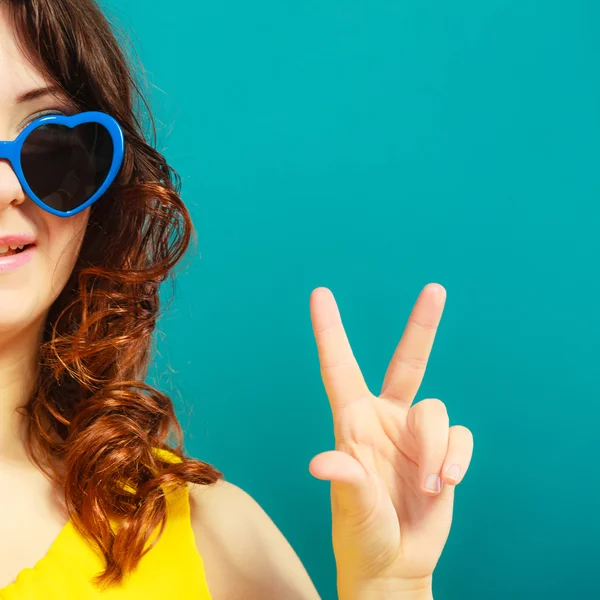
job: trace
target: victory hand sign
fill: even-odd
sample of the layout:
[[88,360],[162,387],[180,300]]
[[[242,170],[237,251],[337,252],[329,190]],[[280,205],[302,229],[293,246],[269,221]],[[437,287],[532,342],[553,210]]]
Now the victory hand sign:
[[446,291],[438,284],[429,284],[420,295],[386,373],[381,393],[377,396],[368,389],[347,338],[334,297],[329,290],[321,288],[314,291],[311,298],[311,314],[319,355],[322,376],[333,414],[336,449],[313,458],[310,468],[315,477],[331,482],[334,551],[338,570],[338,591],[340,600],[430,599],[432,575],[447,539],[451,526],[455,486],[461,482],[468,468],[473,448],[473,439],[469,430],[461,426],[450,427],[446,406],[438,399],[425,399],[415,403],[445,304]]

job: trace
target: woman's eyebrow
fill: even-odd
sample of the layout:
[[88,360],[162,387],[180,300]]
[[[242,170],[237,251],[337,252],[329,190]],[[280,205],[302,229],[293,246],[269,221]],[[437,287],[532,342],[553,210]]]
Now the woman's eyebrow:
[[36,88],[21,94],[17,97],[17,103],[21,103],[30,102],[34,100],[38,99],[47,95],[59,95],[62,91],[59,87],[55,86],[44,87]]

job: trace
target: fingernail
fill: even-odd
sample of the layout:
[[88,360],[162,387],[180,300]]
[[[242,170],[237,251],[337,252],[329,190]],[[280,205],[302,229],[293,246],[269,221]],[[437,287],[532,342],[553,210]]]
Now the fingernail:
[[448,478],[454,481],[458,481],[458,480],[460,476],[461,470],[459,465],[453,464],[447,469],[446,474]]
[[441,483],[439,475],[431,475],[427,477],[425,484],[425,488],[430,492],[435,493],[439,493],[441,488]]

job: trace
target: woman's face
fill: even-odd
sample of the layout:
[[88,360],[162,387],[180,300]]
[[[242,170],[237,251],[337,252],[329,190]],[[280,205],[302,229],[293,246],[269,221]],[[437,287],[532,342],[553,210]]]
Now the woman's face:
[[[15,333],[32,326],[42,326],[47,312],[66,284],[77,259],[87,224],[89,210],[66,219],[54,216],[41,209],[26,196],[10,164],[0,159],[0,334]],[[43,114],[69,111],[71,107],[60,92],[51,93],[48,80],[23,56],[11,27],[6,9],[0,3],[0,141],[12,141],[29,122]],[[27,261],[24,255],[16,261],[12,250],[6,251],[8,246],[30,241],[34,246],[27,250]]]

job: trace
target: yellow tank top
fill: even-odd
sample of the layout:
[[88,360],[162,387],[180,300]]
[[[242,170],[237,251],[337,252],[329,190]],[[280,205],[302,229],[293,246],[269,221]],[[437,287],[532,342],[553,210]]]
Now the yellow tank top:
[[190,519],[189,491],[185,487],[177,490],[166,491],[167,511],[167,520],[164,532],[154,547],[142,558],[135,571],[120,584],[103,590],[93,584],[93,577],[103,570],[103,559],[77,531],[70,521],[53,543],[47,554],[34,567],[22,570],[13,583],[0,590],[0,600],[162,600],[169,598],[180,600],[210,600],[203,563],[197,550]]

